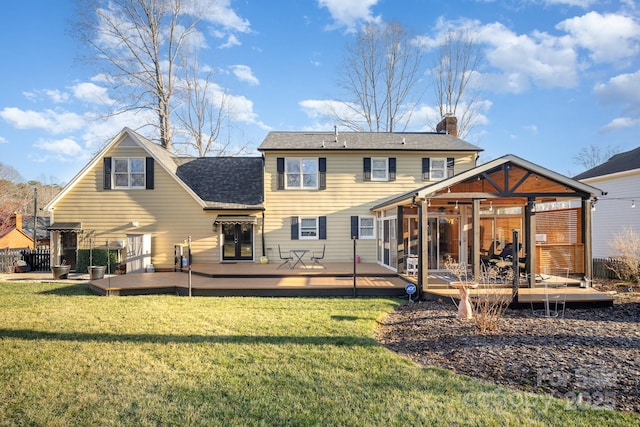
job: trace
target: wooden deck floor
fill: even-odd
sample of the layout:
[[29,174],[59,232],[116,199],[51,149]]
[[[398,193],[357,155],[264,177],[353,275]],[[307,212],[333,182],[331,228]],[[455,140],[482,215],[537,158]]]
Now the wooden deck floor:
[[[198,296],[344,296],[349,297],[354,296],[353,263],[325,263],[323,267],[310,265],[305,266],[300,265],[293,269],[286,267],[278,268],[279,264],[235,263],[193,265],[191,277],[191,295]],[[87,282],[92,290],[100,295],[133,295],[158,294],[189,295],[189,274],[185,271],[116,275],[97,280],[89,280],[88,274],[71,274],[67,282]],[[356,264],[356,282],[355,291],[357,296],[376,296],[407,297],[405,287],[409,282],[417,284],[417,277],[400,275],[375,263]],[[577,281],[564,289],[568,306],[613,305],[612,296],[591,288],[580,288]],[[427,287],[423,290],[425,299],[458,299],[458,290],[449,287],[445,275],[429,274]],[[524,306],[541,302],[544,296],[544,289],[521,286],[519,290],[519,302]],[[52,273],[25,273],[21,274],[0,275],[0,280],[6,281],[19,280],[52,280]],[[498,295],[511,295],[511,287],[503,286],[493,291]],[[479,294],[480,290],[472,291],[472,298],[474,293]]]

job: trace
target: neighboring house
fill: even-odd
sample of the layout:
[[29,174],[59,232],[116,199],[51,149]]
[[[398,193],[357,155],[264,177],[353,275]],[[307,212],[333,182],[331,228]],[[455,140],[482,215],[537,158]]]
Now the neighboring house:
[[[152,264],[157,271],[174,269],[176,252],[191,237],[193,262],[210,263],[240,259],[253,260],[255,251],[261,248],[256,240],[257,224],[263,210],[263,160],[259,157],[245,157],[179,158],[126,127],[106,145],[65,187],[44,209],[51,211],[51,241],[53,264],[65,262],[75,268],[77,250],[99,247],[118,248],[128,272],[142,272]],[[227,244],[220,244],[223,235]]]
[[0,249],[8,248],[15,249],[33,248],[33,233],[30,234],[23,229],[23,218],[22,214],[17,213],[12,215],[6,232],[0,236]]
[[575,179],[591,185],[596,186],[607,193],[595,205],[595,210],[592,215],[593,243],[593,257],[598,258],[604,258],[619,255],[609,246],[612,238],[622,233],[627,228],[633,229],[636,233],[640,233],[640,205],[637,209],[635,204],[640,204],[640,147],[632,150],[614,155],[607,161],[574,177]]

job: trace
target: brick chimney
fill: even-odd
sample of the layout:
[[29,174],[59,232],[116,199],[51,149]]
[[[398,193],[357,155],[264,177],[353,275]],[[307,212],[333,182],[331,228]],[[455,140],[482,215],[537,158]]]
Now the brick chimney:
[[455,137],[459,136],[458,135],[457,128],[457,118],[452,114],[447,114],[442,120],[442,121],[437,124],[436,128],[436,132],[449,134]]
[[15,225],[15,229],[18,230],[22,230],[22,214],[18,213],[15,213],[12,217],[13,222]]

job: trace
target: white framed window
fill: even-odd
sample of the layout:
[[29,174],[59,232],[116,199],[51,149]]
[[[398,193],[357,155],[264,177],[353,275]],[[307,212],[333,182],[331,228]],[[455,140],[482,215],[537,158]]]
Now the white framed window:
[[431,158],[430,161],[429,180],[433,181],[444,180],[447,176],[447,158]]
[[360,216],[359,219],[359,239],[375,239],[375,218],[372,216]]
[[300,217],[299,220],[300,225],[299,228],[299,239],[319,239],[319,217]]
[[114,188],[125,189],[146,189],[145,158],[113,158],[113,178]]
[[285,158],[285,177],[286,189],[318,189],[318,158]]
[[371,181],[389,181],[389,169],[388,164],[389,166],[388,158],[371,158]]

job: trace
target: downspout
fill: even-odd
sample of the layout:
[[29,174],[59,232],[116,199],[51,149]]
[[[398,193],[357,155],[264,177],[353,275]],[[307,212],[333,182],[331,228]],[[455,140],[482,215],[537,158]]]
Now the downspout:
[[261,232],[262,252],[262,256],[264,257],[266,256],[265,239],[265,227],[264,223],[265,219],[264,209],[262,212],[262,221]]

